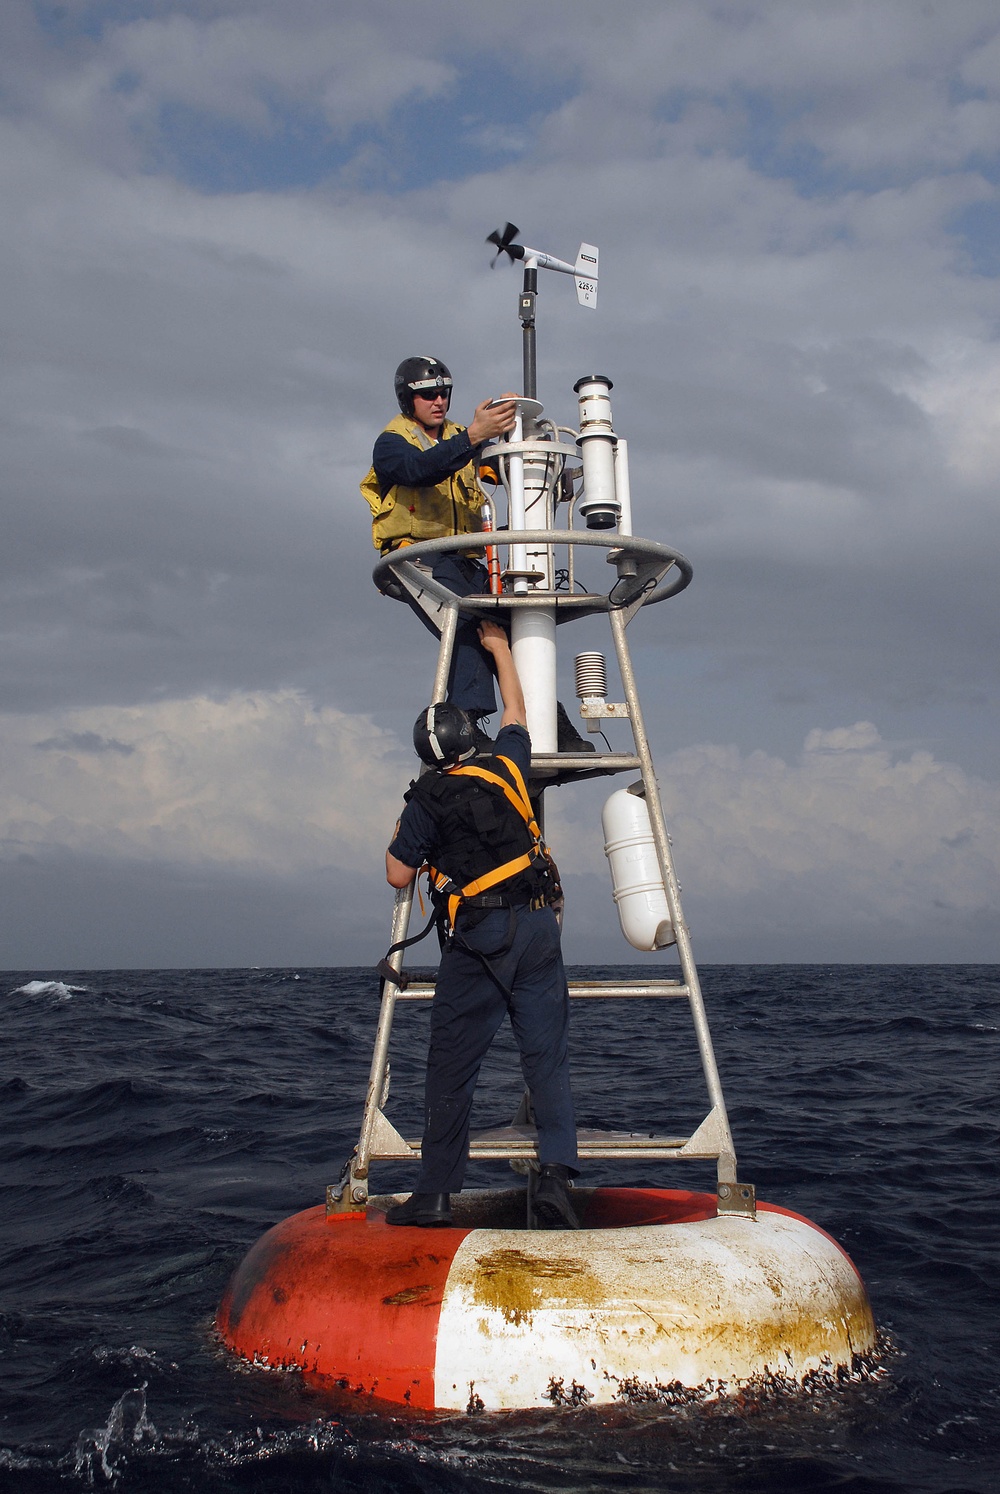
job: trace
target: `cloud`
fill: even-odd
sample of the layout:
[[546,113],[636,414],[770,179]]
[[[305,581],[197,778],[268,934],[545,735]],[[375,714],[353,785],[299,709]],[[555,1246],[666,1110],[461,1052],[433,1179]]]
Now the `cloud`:
[[[358,12],[299,0],[163,0],[128,7],[72,2],[55,9],[9,0],[0,47],[0,304],[6,335],[0,372],[6,527],[0,566],[0,690],[6,709],[36,723],[18,748],[17,793],[35,772],[42,797],[20,805],[28,838],[81,855],[151,857],[157,783],[153,737],[189,744],[197,699],[224,711],[205,739],[219,743],[251,698],[271,723],[318,711],[332,742],[350,717],[402,741],[430,685],[434,653],[421,629],[371,588],[367,512],[356,491],[377,431],[392,412],[391,369],[412,349],[436,350],[454,368],[457,414],[521,377],[515,271],[487,269],[486,231],[511,217],[528,241],[570,258],[581,238],[602,246],[601,310],[580,313],[566,280],[542,276],[538,316],[539,386],[549,414],[571,425],[574,379],[597,367],[613,376],[616,426],[629,441],[636,528],[687,553],[696,572],[689,592],[631,625],[647,721],[670,761],[693,743],[733,743],[729,785],[750,776],[755,751],[785,766],[784,792],[795,798],[806,733],[862,718],[965,774],[963,793],[994,775],[1000,696],[996,655],[1000,353],[996,339],[997,17],[993,0],[915,9],[907,0],[837,0],[827,5],[638,0],[619,15],[589,0],[483,8],[442,0],[431,21],[380,0]],[[282,875],[309,875],[336,837],[326,821],[300,836],[260,809],[269,787],[261,776],[246,807],[198,789],[192,808],[161,803],[163,856],[250,868],[271,834],[285,848]],[[571,698],[569,651],[608,644],[591,624],[560,630],[562,698]],[[966,869],[979,842],[957,819],[942,830]],[[841,854],[803,800],[797,812],[826,857]],[[767,873],[788,904],[805,894],[777,861]],[[114,816],[111,768],[122,769],[132,818]],[[705,884],[726,895],[721,842],[705,867]],[[219,747],[196,770],[232,775],[236,762]],[[910,800],[885,788],[883,799],[903,821]],[[134,749],[80,750],[89,736]],[[87,829],[74,792],[97,805]]]
[[329,868],[277,878],[241,869],[74,853],[54,846],[36,846],[11,858],[0,856],[0,897],[6,914],[0,930],[0,964],[6,970],[35,972],[56,970],[374,965],[388,942],[388,919],[383,886],[366,875]]
[[116,752],[126,756],[134,752],[135,748],[131,745],[112,738],[106,738],[93,731],[66,732],[33,744],[37,750],[56,751],[67,753],[89,753]]
[[[253,879],[261,904],[272,885],[277,909],[286,907],[289,886],[317,873],[373,887],[387,925],[391,898],[381,883],[382,854],[414,764],[399,740],[367,719],[316,706],[298,692],[177,700],[150,707],[80,711],[58,720],[4,718],[4,767],[0,781],[0,824],[7,868],[24,858],[52,867],[52,856],[99,859],[106,880],[114,868],[171,868],[174,878],[207,875],[221,885]],[[712,948],[742,936],[777,959],[783,946],[802,949],[821,959],[831,927],[849,949],[851,938],[876,942],[881,929],[919,940],[921,948],[955,939],[985,917],[1000,916],[1000,790],[923,751],[894,750],[870,723],[810,731],[797,761],[707,744],[669,753],[657,767],[690,922]],[[550,795],[548,834],[566,876],[570,905],[569,958],[626,958],[625,947],[617,948],[597,803],[613,786],[591,785]]]
[[312,7],[293,4],[278,8],[243,6],[231,14],[197,14],[198,5],[160,6],[169,13],[120,21],[110,8],[94,7],[96,26],[76,27],[68,6],[48,17],[49,30],[62,44],[45,52],[19,0],[11,0],[14,17],[8,24],[18,53],[36,67],[34,90],[10,67],[10,95],[54,131],[87,143],[112,159],[161,164],[171,160],[171,141],[188,113],[206,132],[224,125],[239,125],[261,139],[285,129],[290,119],[343,136],[366,122],[383,120],[405,99],[435,97],[454,79],[454,67],[421,49],[401,44],[395,28],[379,28],[357,15],[322,16]]
[[0,773],[0,839],[12,854],[53,846],[78,854],[196,866],[217,866],[281,878],[333,866],[347,872],[362,860],[369,868],[378,865],[410,771],[397,739],[365,718],[315,706],[296,691],[168,701],[153,706],[75,711],[58,724],[35,717],[6,718],[3,724],[4,763]]
[[454,73],[448,65],[408,49],[363,20],[351,15],[296,24],[295,12],[284,11],[268,19],[248,13],[205,19],[175,13],[162,19],[135,21],[108,32],[106,87],[116,85],[127,93],[129,110],[153,114],[166,103],[180,104],[225,118],[239,119],[265,132],[273,127],[276,99],[315,104],[333,128],[350,129],[365,119],[383,117],[402,99],[413,94],[432,96],[448,84]]
[[[707,959],[774,959],[779,948],[787,959],[963,958],[993,959],[999,951],[991,936],[971,935],[984,922],[1000,920],[1000,786],[976,778],[922,750],[899,749],[883,741],[872,722],[809,732],[799,757],[791,763],[760,751],[743,754],[733,747],[704,744],[674,752],[658,761],[658,777],[688,919]],[[571,801],[556,800],[549,814],[548,833],[564,864],[605,881],[597,808],[581,809],[581,789]],[[592,918],[593,890],[586,906]]]

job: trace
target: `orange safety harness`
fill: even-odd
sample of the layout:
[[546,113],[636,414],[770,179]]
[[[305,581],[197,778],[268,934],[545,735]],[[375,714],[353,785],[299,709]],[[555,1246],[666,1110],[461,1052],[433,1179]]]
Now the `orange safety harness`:
[[542,837],[521,772],[512,760],[503,756],[498,756],[514,780],[513,785],[502,777],[486,769],[472,765],[459,766],[445,771],[449,777],[466,776],[479,778],[501,789],[525,823],[533,843],[531,849],[491,870],[459,889],[445,873],[428,866],[432,894],[438,899],[445,899],[449,932],[453,938],[458,909],[463,900],[479,896],[521,872],[533,868],[554,874],[554,863]]
[[531,838],[531,848],[481,875],[459,888],[447,874],[427,865],[419,873],[427,872],[435,911],[425,928],[418,934],[393,945],[376,968],[383,980],[389,979],[401,990],[405,990],[410,978],[389,961],[393,954],[422,940],[436,924],[443,942],[463,950],[476,958],[503,994],[509,998],[511,994],[499,979],[489,963],[506,953],[512,941],[515,927],[513,909],[506,939],[502,945],[488,954],[468,946],[456,931],[456,919],[462,903],[482,896],[508,880],[532,869],[539,873],[540,892],[529,904],[534,909],[557,902],[562,894],[556,866],[544,841],[532,807],[523,776],[515,762],[499,754],[496,761],[502,762],[511,775],[513,784],[490,770],[472,765],[461,765],[443,771],[446,776],[476,777],[500,789],[523,821]]

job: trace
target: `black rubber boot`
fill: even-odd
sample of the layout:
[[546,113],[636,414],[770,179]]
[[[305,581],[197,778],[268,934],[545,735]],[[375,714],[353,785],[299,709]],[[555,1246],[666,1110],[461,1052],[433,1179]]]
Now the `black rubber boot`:
[[571,1170],[563,1164],[542,1164],[534,1195],[534,1211],[541,1227],[553,1229],[577,1229],[581,1227],[570,1200],[568,1185]]
[[386,1212],[386,1221],[388,1225],[427,1227],[450,1227],[453,1223],[450,1207],[450,1195],[446,1193],[428,1193],[414,1192],[406,1202],[390,1207]]
[[561,702],[557,702],[557,750],[561,753],[591,753],[596,751],[595,744],[581,736],[574,726]]

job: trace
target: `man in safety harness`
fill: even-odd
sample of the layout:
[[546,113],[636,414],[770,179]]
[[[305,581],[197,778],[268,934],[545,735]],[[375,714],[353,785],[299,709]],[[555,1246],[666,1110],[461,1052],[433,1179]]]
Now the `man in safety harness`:
[[437,771],[423,774],[411,786],[386,859],[387,880],[396,889],[410,885],[426,862],[442,914],[444,941],[433,1004],[427,1064],[421,1170],[412,1197],[386,1212],[389,1225],[450,1225],[450,1194],[461,1190],[468,1158],[471,1107],[481,1064],[506,1014],[510,1017],[537,1127],[540,1172],[534,1197],[535,1216],[546,1228],[579,1228],[567,1186],[577,1170],[576,1129],[568,1066],[568,990],[561,952],[559,924],[553,906],[561,897],[556,871],[542,843],[525,786],[531,755],[522,690],[506,636],[497,624],[485,620],[479,624],[482,645],[494,658],[504,709],[493,757],[478,759],[469,719],[451,703],[428,707],[414,726],[414,745],[422,760]]

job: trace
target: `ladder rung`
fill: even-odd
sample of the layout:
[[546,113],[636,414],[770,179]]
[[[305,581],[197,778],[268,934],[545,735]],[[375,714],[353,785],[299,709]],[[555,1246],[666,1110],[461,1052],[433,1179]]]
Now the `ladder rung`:
[[554,771],[569,767],[576,768],[597,768],[609,771],[619,771],[641,767],[641,759],[635,754],[610,753],[567,752],[531,754],[531,770],[540,770],[549,769]]
[[629,999],[679,997],[686,997],[690,994],[687,985],[679,981],[667,980],[627,982],[569,981],[569,993],[571,998],[592,999]]
[[[676,1157],[693,1137],[670,1137],[648,1133],[581,1129],[577,1133],[577,1147],[580,1156],[600,1159],[639,1159],[653,1157]],[[537,1157],[537,1132],[533,1126],[509,1125],[473,1133],[470,1139],[469,1153],[472,1157],[494,1160],[527,1159]],[[421,1144],[420,1139],[399,1139],[399,1144],[372,1148],[370,1160],[397,1160],[407,1157],[419,1160]],[[712,1155],[711,1151],[699,1151],[698,1159]]]
[[[675,1151],[684,1147],[690,1138],[673,1138],[645,1133],[589,1130],[581,1129],[577,1133],[577,1144],[580,1155],[601,1156],[645,1155]],[[534,1127],[506,1126],[472,1134],[470,1142],[470,1155],[497,1158],[535,1156],[537,1148],[537,1134]]]
[[[633,999],[679,997],[688,997],[689,989],[686,984],[677,981],[662,980],[645,982],[619,982],[573,981],[569,982],[569,994],[572,999]],[[398,993],[397,1000],[404,1001],[428,1000],[434,996],[435,985],[433,981],[413,980],[405,990]]]

